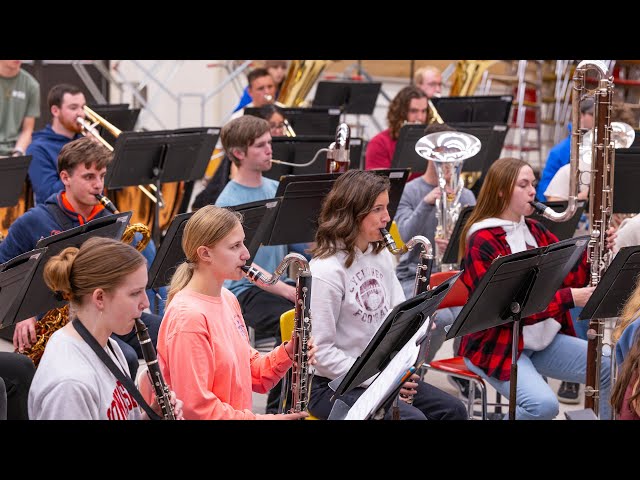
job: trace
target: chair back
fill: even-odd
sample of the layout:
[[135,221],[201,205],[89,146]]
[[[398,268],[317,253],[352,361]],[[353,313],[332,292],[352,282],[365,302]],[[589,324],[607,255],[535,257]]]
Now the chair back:
[[[462,282],[459,277],[440,304],[438,308],[446,308],[465,305],[468,299],[469,295],[468,289]],[[438,272],[432,273],[430,280],[430,287],[433,288],[437,286],[459,272],[457,269],[452,271]]]
[[281,314],[280,319],[280,324],[281,338],[283,342],[290,340],[291,336],[294,326],[295,313],[295,309],[291,309]]

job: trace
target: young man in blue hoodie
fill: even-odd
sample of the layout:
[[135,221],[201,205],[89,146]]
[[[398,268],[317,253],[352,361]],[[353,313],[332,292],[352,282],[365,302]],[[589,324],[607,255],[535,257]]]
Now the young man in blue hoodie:
[[[103,192],[107,165],[111,162],[112,153],[102,145],[90,138],[82,137],[63,146],[57,161],[57,167],[63,190],[52,194],[42,203],[27,211],[12,224],[6,238],[0,245],[0,264],[23,253],[34,249],[40,238],[47,237],[86,223],[91,220],[111,215],[96,199],[95,194]],[[130,334],[122,336],[114,335],[126,356],[133,379],[138,367],[138,359],[143,357],[136,335],[133,330]],[[17,323],[13,338],[14,347],[19,351],[29,347],[37,340],[35,331],[36,319],[32,318]],[[152,340],[155,344],[162,316],[143,313],[142,319],[148,327]],[[142,252],[150,265],[156,253],[155,245],[151,241]]]
[[78,117],[85,118],[84,107],[86,103],[85,96],[78,87],[68,84],[59,84],[51,88],[48,94],[47,100],[52,117],[51,123],[47,124],[43,129],[33,133],[31,143],[25,153],[32,156],[28,172],[35,196],[35,205],[42,204],[54,193],[58,193],[65,188],[58,174],[58,156],[63,146],[81,136],[81,125],[76,121]]

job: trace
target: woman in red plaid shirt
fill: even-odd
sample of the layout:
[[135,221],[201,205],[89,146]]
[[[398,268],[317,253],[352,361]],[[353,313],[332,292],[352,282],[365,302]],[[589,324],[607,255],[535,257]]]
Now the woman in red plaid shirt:
[[[559,413],[559,404],[555,393],[547,383],[544,376],[564,381],[584,383],[586,378],[587,341],[576,337],[569,310],[576,306],[585,306],[595,287],[584,287],[589,283],[586,251],[583,259],[568,275],[545,311],[522,319],[523,331],[519,338],[517,368],[516,419],[552,419]],[[517,158],[501,158],[494,162],[488,171],[475,207],[461,235],[460,250],[464,272],[461,279],[472,293],[496,257],[548,245],[559,240],[541,223],[525,217],[534,213],[531,204],[536,194],[534,173],[529,164]],[[463,356],[468,368],[482,377],[504,396],[509,397],[513,322],[463,336],[458,353]],[[602,357],[600,404],[600,419],[610,419],[610,363],[608,357]]]

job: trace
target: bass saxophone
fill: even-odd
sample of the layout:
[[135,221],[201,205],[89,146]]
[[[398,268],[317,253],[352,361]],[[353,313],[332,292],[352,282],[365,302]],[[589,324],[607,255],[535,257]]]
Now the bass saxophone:
[[[248,279],[255,284],[259,282],[265,285],[274,285],[285,272],[290,264],[295,262],[299,268],[296,283],[296,291],[295,312],[293,334],[291,340],[293,344],[293,359],[294,363],[291,372],[291,408],[288,413],[295,413],[307,410],[310,391],[311,378],[309,373],[308,354],[308,344],[311,333],[311,315],[310,306],[312,277],[308,261],[303,255],[296,253],[288,253],[280,263],[270,278],[265,278],[261,271],[253,267],[246,265],[242,267]],[[288,389],[284,376],[282,392],[285,396]]]
[[413,237],[400,248],[397,247],[390,233],[385,229],[380,229],[383,239],[384,246],[393,254],[399,256],[413,249],[418,243],[421,247],[421,252],[419,257],[419,261],[416,272],[414,287],[414,296],[429,290],[429,285],[434,257],[431,243],[425,236],[417,235]]
[[[594,95],[594,136],[591,147],[591,161],[589,197],[589,219],[590,237],[587,249],[590,266],[590,275],[589,286],[597,286],[602,275],[612,259],[612,253],[606,249],[606,235],[612,215],[615,145],[612,137],[611,116],[613,89],[613,77],[609,75],[608,69],[603,62],[584,60],[576,68],[573,79],[574,85],[572,109],[572,119],[573,123],[570,152],[570,185],[568,203],[564,212],[557,212],[540,202],[532,202],[533,207],[551,221],[562,222],[572,217],[576,209],[581,173],[579,166],[579,157],[583,133],[580,127],[579,104],[585,90],[585,78],[588,70],[596,70],[600,76],[597,89],[589,94]],[[601,360],[603,347],[605,319],[590,319],[587,334],[588,346],[584,406],[599,414]]]
[[173,407],[170,401],[170,391],[168,386],[165,381],[158,363],[156,352],[149,335],[147,327],[141,319],[137,318],[135,321],[136,332],[147,368],[149,379],[153,387],[156,400],[161,410],[161,414],[164,420],[175,420],[175,416]]

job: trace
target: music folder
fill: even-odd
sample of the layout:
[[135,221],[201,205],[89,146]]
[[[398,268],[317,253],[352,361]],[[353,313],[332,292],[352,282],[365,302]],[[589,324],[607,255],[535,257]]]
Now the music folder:
[[[176,215],[169,226],[152,264],[149,270],[148,289],[156,289],[168,285],[178,265],[186,259],[182,246],[182,238],[186,223],[196,211]],[[276,214],[280,206],[281,198],[277,197],[269,199],[256,201],[226,208],[242,213],[243,219],[242,223],[245,234],[245,243],[251,258],[254,258],[260,246],[265,243],[271,233]]]
[[[321,206],[324,199],[341,173],[297,175],[285,176],[281,178],[275,195],[283,198],[276,217],[272,233],[266,245],[283,245],[313,242],[315,238]],[[381,169],[370,171],[375,174],[387,176],[390,181],[389,201],[388,211],[393,221],[410,169]]]
[[[393,401],[407,377],[424,362],[427,354],[434,313],[442,301],[462,272],[459,272],[436,287],[404,301],[393,308],[388,314],[364,350],[344,376],[331,382],[332,389],[335,384],[334,405],[329,419],[365,419],[381,410],[385,410]],[[341,396],[376,375],[378,375],[354,405],[350,407],[340,400]]]
[[78,226],[57,234],[42,239],[36,244],[36,249],[46,248],[29,284],[26,288],[23,297],[19,300],[20,304],[12,318],[4,318],[12,324],[44,313],[51,309],[63,306],[66,302],[57,298],[44,282],[43,273],[47,260],[65,248],[73,246],[78,248],[89,238],[96,236],[105,237],[120,240],[133,212],[128,211],[92,220],[83,225]]
[[14,324],[13,323],[21,300],[24,296],[24,291],[31,280],[46,249],[42,248],[26,252],[0,265],[0,329]]
[[10,207],[18,204],[20,196],[23,190],[28,170],[32,157],[30,154],[24,156],[20,156],[0,158],[0,207]]

